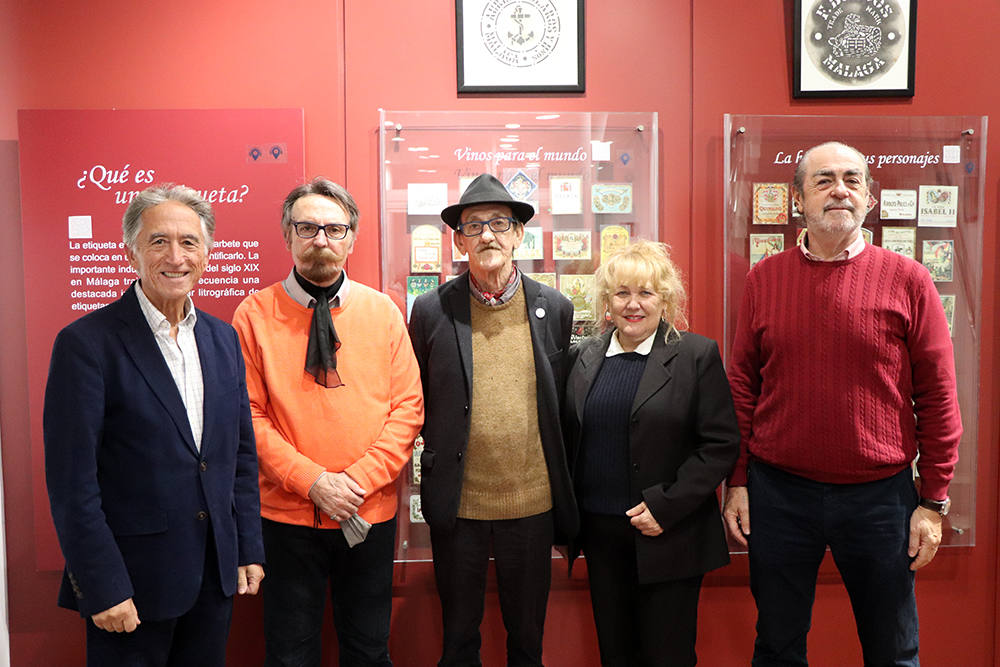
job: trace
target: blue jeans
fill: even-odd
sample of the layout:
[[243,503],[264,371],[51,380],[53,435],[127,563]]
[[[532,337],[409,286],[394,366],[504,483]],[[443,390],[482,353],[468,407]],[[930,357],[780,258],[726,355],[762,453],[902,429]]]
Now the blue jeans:
[[758,608],[757,635],[752,665],[761,667],[807,665],[807,641],[818,570],[828,545],[850,597],[866,667],[918,666],[918,625],[913,572],[908,569],[912,559],[908,556],[909,520],[918,500],[909,467],[889,478],[861,484],[831,484],[812,481],[755,461],[750,464],[748,483],[751,529],[749,544],[750,584]]
[[344,667],[351,666],[391,667],[388,649],[392,596],[393,553],[396,523],[394,519],[373,525],[365,541],[350,549],[341,530],[292,525],[262,519],[262,524],[266,558],[266,576],[262,584],[267,667],[319,667],[321,659],[321,632],[328,585],[331,592],[334,622],[339,645],[339,664]]

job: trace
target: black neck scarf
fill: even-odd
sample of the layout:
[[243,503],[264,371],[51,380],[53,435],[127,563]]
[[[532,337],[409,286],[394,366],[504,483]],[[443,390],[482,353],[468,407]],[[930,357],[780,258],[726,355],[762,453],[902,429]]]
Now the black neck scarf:
[[343,284],[345,277],[343,271],[333,285],[324,287],[313,284],[299,274],[296,269],[292,271],[297,282],[313,300],[313,314],[310,329],[305,365],[305,370],[315,378],[316,383],[328,388],[335,388],[343,385],[337,370],[336,353],[341,345],[333,324],[329,304],[329,300],[335,296]]

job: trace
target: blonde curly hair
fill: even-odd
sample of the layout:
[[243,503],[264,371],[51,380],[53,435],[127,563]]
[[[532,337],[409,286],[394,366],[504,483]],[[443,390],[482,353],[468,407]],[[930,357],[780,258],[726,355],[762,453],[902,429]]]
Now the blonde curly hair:
[[611,294],[622,285],[650,288],[660,296],[663,305],[661,317],[668,325],[667,338],[679,336],[679,331],[687,329],[686,308],[686,293],[681,273],[670,258],[670,249],[667,244],[643,240],[636,240],[609,257],[595,272],[594,295],[595,329],[604,330],[610,325],[605,314],[609,312]]

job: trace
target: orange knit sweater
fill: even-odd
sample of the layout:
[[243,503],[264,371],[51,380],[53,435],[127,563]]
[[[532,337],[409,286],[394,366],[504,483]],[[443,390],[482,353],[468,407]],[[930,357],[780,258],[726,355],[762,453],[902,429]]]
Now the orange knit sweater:
[[239,334],[246,362],[247,380],[260,467],[261,515],[268,519],[290,524],[334,528],[340,525],[315,512],[307,493],[323,471],[345,472],[368,492],[359,514],[370,523],[386,521],[395,515],[397,502],[395,480],[410,456],[413,442],[423,422],[423,401],[419,371],[401,313],[387,296],[354,281],[343,305],[330,311],[342,346],[337,354],[337,370],[345,386],[329,389],[317,384],[304,368],[312,311],[290,298],[280,282],[247,297],[235,311],[233,324]]

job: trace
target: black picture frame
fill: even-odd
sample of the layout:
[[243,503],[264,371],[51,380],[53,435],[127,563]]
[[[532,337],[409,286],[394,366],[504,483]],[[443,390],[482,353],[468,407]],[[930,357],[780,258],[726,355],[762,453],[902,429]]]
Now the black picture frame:
[[458,93],[585,93],[585,13],[584,0],[524,0],[514,3],[509,0],[456,0],[456,52]]
[[794,0],[793,51],[793,98],[809,98],[914,97],[917,0]]

